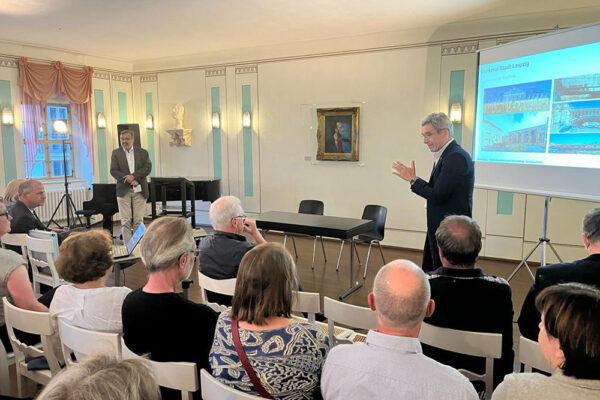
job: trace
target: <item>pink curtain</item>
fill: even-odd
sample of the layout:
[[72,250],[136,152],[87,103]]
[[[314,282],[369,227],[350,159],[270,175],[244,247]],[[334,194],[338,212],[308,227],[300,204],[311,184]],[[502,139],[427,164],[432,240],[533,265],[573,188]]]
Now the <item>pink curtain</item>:
[[61,62],[57,61],[51,64],[41,64],[28,62],[27,58],[21,57],[19,61],[19,84],[21,88],[21,96],[23,116],[23,124],[27,162],[27,175],[29,176],[35,162],[34,157],[37,151],[39,130],[45,120],[45,105],[48,100],[58,97],[64,97],[70,101],[72,114],[80,121],[82,138],[87,151],[87,155],[93,169],[93,146],[91,118],[92,78],[93,69],[88,66],[81,68],[65,67]]

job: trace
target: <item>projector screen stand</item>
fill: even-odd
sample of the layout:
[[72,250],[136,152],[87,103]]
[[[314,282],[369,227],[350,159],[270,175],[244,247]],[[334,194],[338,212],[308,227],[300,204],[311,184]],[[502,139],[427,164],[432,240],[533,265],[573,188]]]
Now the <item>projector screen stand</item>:
[[547,221],[549,204],[551,197],[545,195],[544,215],[543,220],[542,233],[542,237],[539,238],[538,241],[531,251],[521,261],[508,278],[507,281],[511,281],[519,270],[525,265],[527,271],[533,280],[536,280],[527,262],[532,255],[541,244],[541,266],[546,266],[546,259],[545,254],[546,246],[547,244],[561,263],[562,261],[556,250],[547,236]]

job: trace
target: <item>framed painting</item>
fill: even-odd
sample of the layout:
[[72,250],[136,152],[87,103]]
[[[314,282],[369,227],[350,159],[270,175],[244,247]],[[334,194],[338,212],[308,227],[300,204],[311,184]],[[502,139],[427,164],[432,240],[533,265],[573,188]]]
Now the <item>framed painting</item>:
[[317,109],[317,117],[318,121],[317,138],[318,143],[317,154],[317,160],[346,161],[359,161],[359,107],[348,107],[344,108],[327,108]]

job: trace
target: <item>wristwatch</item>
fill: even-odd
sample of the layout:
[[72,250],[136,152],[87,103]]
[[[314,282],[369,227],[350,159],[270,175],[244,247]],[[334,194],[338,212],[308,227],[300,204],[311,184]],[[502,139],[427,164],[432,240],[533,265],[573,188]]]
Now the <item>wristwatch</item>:
[[410,180],[410,186],[411,186],[415,183],[418,178],[419,177],[416,177]]

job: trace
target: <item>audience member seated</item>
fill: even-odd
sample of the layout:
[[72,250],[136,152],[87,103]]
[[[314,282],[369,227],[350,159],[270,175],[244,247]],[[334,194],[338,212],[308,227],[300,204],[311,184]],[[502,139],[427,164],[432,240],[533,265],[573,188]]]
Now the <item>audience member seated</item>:
[[547,287],[561,283],[576,282],[600,287],[600,206],[587,212],[583,219],[583,241],[588,257],[574,262],[565,262],[538,268],[536,273],[535,280],[528,293],[522,306],[518,321],[519,328],[522,335],[533,340],[537,340],[539,330],[538,325],[541,319],[540,314],[536,309],[535,304],[536,296]]
[[18,194],[18,200],[13,206],[10,213],[13,218],[11,223],[12,233],[28,233],[31,229],[48,230],[38,217],[34,210],[36,208],[44,205],[46,199],[46,195],[44,187],[42,183],[36,180],[26,180],[19,185]]
[[37,398],[39,400],[161,400],[159,390],[151,370],[144,360],[136,359],[119,360],[104,354],[99,354],[89,357],[84,361],[60,372],[57,376],[53,378]]
[[536,373],[511,374],[507,376],[494,392],[492,400],[501,400],[505,399],[516,400],[524,399],[531,400],[560,400],[564,399],[591,400],[600,398],[600,289],[578,283],[566,283],[546,288],[536,298],[535,305],[541,316],[538,340],[543,356],[557,370],[549,377]]
[[[161,217],[150,224],[141,242],[141,257],[149,274],[148,281],[144,287],[132,292],[125,298],[122,309],[123,332],[125,343],[130,350],[139,354],[149,354],[150,359],[163,362],[170,361],[184,361],[197,363],[198,370],[203,368],[211,371],[208,358],[214,335],[217,318],[217,313],[208,307],[186,300],[177,293],[181,281],[188,278],[194,265],[196,249],[191,227],[183,218]],[[177,399],[182,397],[179,392],[162,388],[163,399]],[[198,399],[201,393],[196,393]]]
[[417,399],[421,400],[456,399],[478,400],[478,396],[470,382],[456,370],[423,355],[418,338],[423,319],[433,313],[435,304],[430,298],[430,288],[428,280],[422,270],[409,260],[395,260],[380,269],[375,278],[373,290],[368,296],[369,306],[377,313],[377,331],[368,331],[367,342],[348,345],[338,345],[332,349],[325,363],[322,379],[321,389],[324,400],[373,399]]
[[[239,199],[233,196],[224,196],[212,203],[209,210],[210,221],[215,230],[214,234],[203,238],[198,247],[199,267],[201,272],[208,277],[221,280],[236,278],[240,262],[243,256],[257,244],[266,242],[258,231],[254,220],[246,218]],[[231,306],[231,296],[208,292],[208,301]],[[241,233],[248,232],[256,243],[249,242]]]
[[[0,248],[0,299],[5,296],[17,307],[29,310],[36,311],[47,312],[48,308],[36,299],[27,272],[26,261],[18,254],[10,250]],[[0,201],[0,237],[11,231],[10,217],[4,204]],[[0,306],[0,339],[6,350],[10,352],[12,348],[9,340],[4,318],[4,308]],[[18,332],[19,339],[29,344],[34,344],[40,341],[39,336],[35,335],[31,335],[23,332]]]
[[[470,331],[502,334],[502,358],[494,361],[494,387],[502,381],[505,375],[513,371],[514,352],[512,348],[513,344],[513,308],[511,296],[511,288],[505,279],[489,275],[485,275],[481,269],[475,267],[481,247],[481,231],[476,221],[466,216],[448,216],[441,223],[436,232],[436,238],[443,267],[428,273],[431,290],[431,298],[436,302],[436,311],[424,321],[439,327]],[[424,354],[444,364],[452,366],[458,369],[463,368],[479,374],[485,373],[485,358],[462,355],[423,345]]]
[[60,245],[58,258],[55,263],[60,277],[72,284],[57,287],[50,308],[50,313],[54,318],[58,318],[72,325],[91,330],[121,333],[122,329],[121,309],[124,299],[132,291],[126,287],[105,287],[106,280],[112,271],[113,262],[111,253],[112,247],[112,239],[107,231],[97,230],[72,234]]
[[[312,399],[318,392],[322,366],[329,349],[329,337],[314,324],[290,318],[294,291],[297,287],[296,268],[291,256],[280,244],[266,243],[257,246],[246,254],[241,260],[231,309],[223,312],[219,317],[210,359],[213,375],[222,382],[238,390],[258,396],[268,394],[275,399]],[[241,350],[236,350],[235,339],[239,338]],[[256,376],[256,384],[252,382],[249,374]],[[245,353],[248,362],[241,361]]]
[[22,178],[18,178],[12,180],[7,184],[3,198],[4,203],[5,201],[6,208],[10,211],[12,207],[18,200],[18,191],[19,185],[26,180]]

